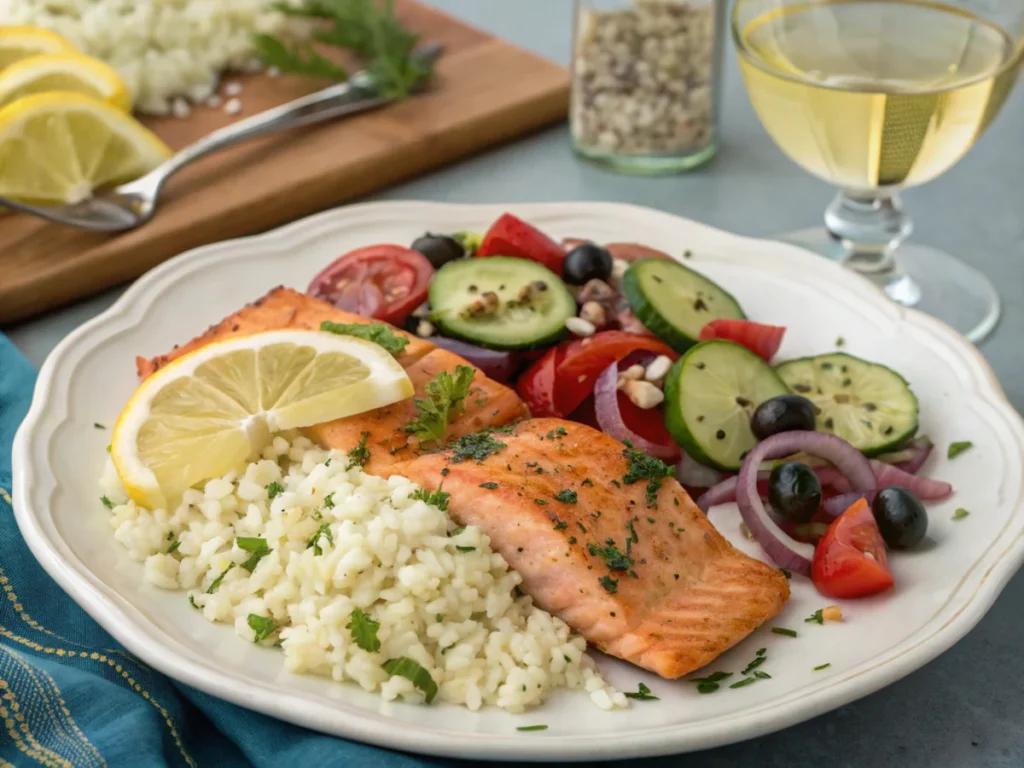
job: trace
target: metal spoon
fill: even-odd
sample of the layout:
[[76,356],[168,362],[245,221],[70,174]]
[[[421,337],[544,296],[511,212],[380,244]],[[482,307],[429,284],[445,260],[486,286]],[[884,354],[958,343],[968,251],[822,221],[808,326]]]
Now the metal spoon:
[[[149,173],[137,179],[75,204],[47,206],[32,205],[0,197],[0,205],[57,223],[89,230],[115,232],[138,227],[153,217],[161,189],[168,178],[194,160],[238,143],[270,133],[312,124],[347,114],[364,111],[389,103],[394,100],[380,95],[370,73],[361,71],[354,74],[347,82],[332,86],[244,119],[216,131],[183,149]],[[415,50],[412,55],[429,64],[436,60],[442,52],[441,44],[431,43]],[[425,80],[416,84],[412,90],[419,91],[425,84]]]

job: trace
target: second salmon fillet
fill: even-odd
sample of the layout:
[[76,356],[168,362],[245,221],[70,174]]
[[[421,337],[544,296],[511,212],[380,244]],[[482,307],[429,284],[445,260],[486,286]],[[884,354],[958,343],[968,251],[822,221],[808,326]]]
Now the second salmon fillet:
[[523,578],[522,588],[539,606],[563,619],[598,649],[673,680],[701,668],[781,611],[789,595],[788,582],[779,570],[739,552],[726,541],[673,478],[644,476],[658,464],[589,426],[555,419],[532,419],[503,430],[473,435],[443,451],[389,467],[388,473],[406,476],[429,489],[450,492],[449,513],[460,525],[474,525],[488,535],[492,545]]

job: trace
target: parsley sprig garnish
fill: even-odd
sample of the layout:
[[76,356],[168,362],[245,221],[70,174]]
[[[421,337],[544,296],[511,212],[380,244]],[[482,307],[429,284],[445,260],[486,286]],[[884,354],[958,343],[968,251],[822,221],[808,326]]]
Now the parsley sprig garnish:
[[366,651],[373,652],[380,651],[381,643],[378,637],[380,622],[374,619],[357,607],[352,613],[349,621],[346,625],[346,629],[350,630],[354,641],[358,647]]
[[422,488],[415,491],[408,497],[414,500],[421,500],[427,503],[435,506],[442,511],[447,511],[450,498],[450,494],[442,490],[443,482],[436,491],[431,492]]
[[370,452],[366,445],[370,434],[367,430],[361,433],[361,437],[358,445],[347,452],[349,463],[346,467],[346,470],[356,467],[364,467],[370,458]]
[[272,551],[265,539],[260,537],[236,537],[236,543],[239,548],[250,553],[250,557],[246,561],[242,563],[241,567],[252,573],[260,559]]
[[426,398],[417,398],[414,402],[419,415],[404,426],[405,431],[416,435],[421,443],[435,442],[439,446],[444,446],[448,425],[451,419],[463,410],[465,399],[468,395],[476,370],[469,366],[457,365],[454,372],[442,371],[425,386]]
[[[325,24],[313,33],[317,42],[354,52],[367,61],[366,68],[373,78],[377,90],[385,97],[398,99],[408,96],[412,87],[431,72],[431,66],[419,58],[411,56],[419,36],[405,28],[394,14],[394,0],[305,0],[294,7],[280,2],[271,7],[284,14],[322,20]],[[350,72],[317,52],[311,44],[291,45],[271,35],[255,33],[253,40],[257,51],[267,64],[287,73],[338,80],[347,80]]]
[[804,620],[805,623],[816,623],[820,625],[824,625],[823,609],[818,609],[820,610],[815,611],[812,615]]
[[659,697],[652,695],[652,692],[650,688],[641,681],[638,686],[638,692],[625,692],[624,695],[628,698],[636,700],[659,700]]
[[399,355],[410,342],[408,339],[395,333],[390,327],[382,323],[351,324],[337,323],[329,321],[322,321],[320,330],[342,335],[351,336],[375,343],[394,356]]
[[306,548],[313,548],[314,555],[319,556],[323,554],[323,550],[320,542],[325,538],[329,545],[334,546],[333,534],[329,523],[323,523],[309,541]]
[[432,703],[438,691],[437,685],[427,670],[414,660],[407,657],[401,657],[384,662],[383,670],[390,675],[404,677],[412,682],[416,688],[420,689],[425,695],[426,704]]
[[947,451],[947,459],[953,459],[974,447],[972,441],[957,441],[950,444]]
[[260,616],[256,614],[249,614],[247,620],[248,624],[255,634],[254,642],[259,643],[264,640],[277,629],[276,623],[272,618]]

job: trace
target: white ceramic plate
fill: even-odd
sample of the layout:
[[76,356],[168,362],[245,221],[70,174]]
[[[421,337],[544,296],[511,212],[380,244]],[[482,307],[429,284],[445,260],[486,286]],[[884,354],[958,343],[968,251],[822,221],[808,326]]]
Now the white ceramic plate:
[[[951,463],[941,454],[930,459],[926,472],[954,483],[956,497],[930,509],[929,547],[891,558],[898,588],[884,597],[844,603],[845,623],[819,626],[803,620],[826,603],[806,580],[793,579],[793,597],[774,625],[798,630],[795,640],[761,629],[710,667],[737,672],[765,646],[771,678],[743,688],[699,696],[691,682],[665,682],[619,661],[600,657],[601,670],[624,691],[646,682],[661,701],[635,702],[629,711],[602,713],[582,693],[564,692],[533,712],[516,717],[492,708],[474,714],[458,707],[387,704],[355,687],[286,673],[280,653],[242,642],[228,626],[207,623],[190,608],[183,595],[144,585],[141,565],[130,561],[113,539],[95,488],[110,433],[94,429],[94,421],[110,425],[136,385],[133,356],[161,354],[279,283],[301,288],[322,266],[353,247],[381,242],[407,243],[425,231],[483,230],[506,207],[384,202],[331,211],[261,236],[207,246],[176,258],[136,282],[113,307],[66,338],[43,365],[30,413],[15,438],[14,495],[18,524],[37,558],[64,589],[129,650],[172,678],[243,706],[328,733],[403,750],[470,758],[592,760],[682,752],[743,740],[808,719],[890,684],[942,653],[974,626],[1024,559],[1022,484],[1024,427],[980,354],[953,331],[923,315],[898,309],[868,284],[819,257],[778,243],[741,238],[666,214],[630,206],[596,203],[511,205],[507,208],[556,236],[585,236],[597,241],[636,240],[672,253],[695,252],[691,264],[733,292],[752,318],[789,327],[779,359],[830,351],[842,335],[846,351],[892,366],[907,377],[922,402],[922,429],[934,438],[942,453],[951,440],[972,440],[976,448]],[[739,547],[757,557],[759,548],[739,535],[737,510],[732,505],[712,511],[713,522]],[[547,732],[517,732],[517,725],[548,724]],[[956,506],[971,510],[968,519],[951,521]]]

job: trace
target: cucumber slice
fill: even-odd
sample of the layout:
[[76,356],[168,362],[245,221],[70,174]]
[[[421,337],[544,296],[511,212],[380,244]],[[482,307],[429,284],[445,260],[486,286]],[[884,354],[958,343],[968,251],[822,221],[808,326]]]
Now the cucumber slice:
[[844,353],[833,353],[785,362],[775,369],[791,390],[810,399],[817,408],[816,429],[830,432],[846,440],[867,455],[872,456],[896,449],[913,437],[918,428],[919,403],[905,379],[894,371],[882,365],[871,363]]
[[631,309],[643,325],[681,354],[697,343],[702,328],[710,321],[722,318],[745,319],[745,315],[734,297],[711,280],[676,262],[656,259],[636,261],[627,270],[623,279],[623,288]]
[[558,340],[565,334],[565,321],[576,314],[576,301],[559,277],[538,262],[510,257],[465,258],[447,263],[435,274],[429,292],[431,319],[446,334],[480,345],[496,349],[524,349],[546,345]]
[[743,459],[757,442],[750,425],[752,413],[763,401],[789,392],[786,385],[771,366],[748,349],[730,341],[715,340],[697,343],[670,370],[665,383],[665,425],[677,443],[698,462],[726,471],[738,470]]

